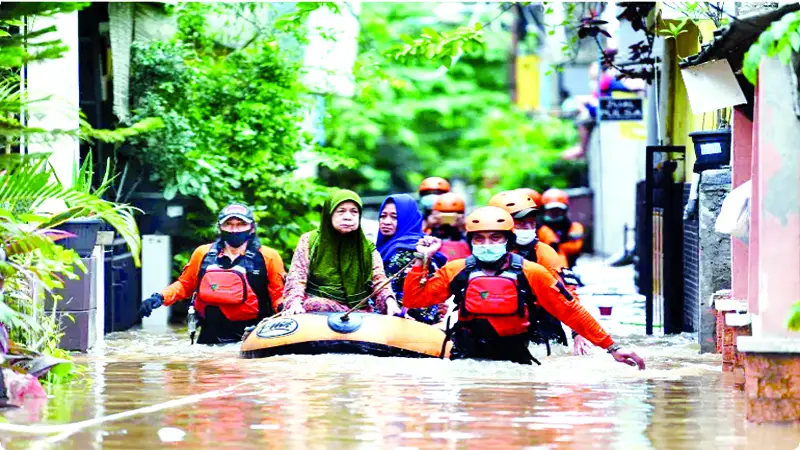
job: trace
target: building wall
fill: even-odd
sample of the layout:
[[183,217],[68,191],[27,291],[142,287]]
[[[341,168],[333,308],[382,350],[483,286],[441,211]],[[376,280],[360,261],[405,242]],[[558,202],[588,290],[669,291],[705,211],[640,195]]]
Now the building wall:
[[702,353],[716,351],[716,311],[712,302],[712,295],[716,292],[723,289],[731,289],[731,252],[730,235],[716,232],[715,227],[716,220],[721,210],[722,204],[731,187],[731,169],[705,170],[701,177],[698,208],[699,222],[699,304],[698,309],[699,323],[696,329]]
[[[699,21],[699,27],[690,22],[685,25],[686,33],[680,35],[675,45],[667,46],[673,53],[669,59],[672,64],[669,75],[670,83],[669,98],[665,100],[670,102],[668,118],[666,119],[667,133],[671,145],[687,146],[686,159],[687,175],[691,170],[696,159],[692,148],[692,143],[689,133],[702,130],[713,130],[716,125],[712,114],[700,114],[696,115],[692,113],[687,92],[680,73],[679,62],[682,58],[698,53],[700,49],[699,41],[702,36],[702,42],[708,42],[713,38],[714,24],[709,20]],[[665,22],[677,24],[677,20]]]
[[[50,129],[76,130],[79,126],[78,11],[48,17],[36,17],[29,26],[34,31],[53,26],[58,30],[43,37],[48,40],[59,39],[69,48],[61,58],[31,62],[26,66],[25,87],[28,97],[32,100],[45,99],[34,103],[29,108],[29,126]],[[73,170],[79,159],[79,143],[77,139],[69,136],[62,136],[48,141],[34,140],[27,142],[25,147],[28,152],[51,152],[50,161],[60,181],[67,186],[72,185]],[[44,207],[52,212],[67,207],[57,201]]]
[[786,330],[785,324],[788,312],[793,304],[800,299],[800,212],[800,153],[797,149],[797,144],[800,140],[800,124],[793,108],[793,100],[797,94],[791,69],[775,59],[764,59],[760,73],[757,115],[758,124],[756,157],[753,162],[757,201],[753,204],[753,212],[757,217],[755,231],[758,235],[757,246],[758,280],[750,280],[751,287],[756,282],[758,287],[757,314],[753,321],[753,335],[765,337],[798,336]]
[[[684,239],[683,243],[684,305],[684,313],[683,330],[687,332],[696,332],[699,321],[699,224],[698,220],[685,220],[683,223],[683,233]],[[684,183],[684,189],[683,204],[686,204],[689,197],[691,183]]]
[[[732,160],[733,171],[732,176],[732,188],[736,188],[751,179],[753,140],[753,123],[743,112],[733,111]],[[738,239],[733,238],[732,243],[732,299],[746,299],[747,295],[749,274],[748,273],[749,253],[748,244]]]

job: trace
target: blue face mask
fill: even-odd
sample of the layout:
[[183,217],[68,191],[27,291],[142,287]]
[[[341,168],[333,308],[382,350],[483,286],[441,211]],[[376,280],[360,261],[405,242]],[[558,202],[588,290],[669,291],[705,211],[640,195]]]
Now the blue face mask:
[[531,243],[536,239],[537,235],[536,230],[521,229],[519,230],[515,230],[516,238],[517,243],[522,246],[525,246]]
[[497,261],[507,253],[506,244],[501,244],[473,245],[472,253],[479,261],[487,263],[492,263]]
[[434,194],[429,194],[422,197],[421,196],[420,202],[423,208],[427,210],[432,210],[437,198],[438,198],[438,195]]

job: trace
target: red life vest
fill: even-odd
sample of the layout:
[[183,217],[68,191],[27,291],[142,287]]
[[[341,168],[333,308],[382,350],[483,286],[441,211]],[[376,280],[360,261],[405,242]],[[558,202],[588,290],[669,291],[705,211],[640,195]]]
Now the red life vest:
[[236,265],[228,269],[221,268],[216,262],[219,250],[213,247],[206,256],[201,265],[200,275],[194,301],[194,305],[200,317],[205,317],[205,306],[216,306],[229,321],[247,321],[257,319],[259,315],[259,300],[247,279],[248,268],[254,260],[254,254],[249,249],[245,254],[242,265]]
[[488,275],[478,268],[474,256],[469,257],[465,268],[453,281],[452,291],[455,296],[455,301],[459,308],[459,322],[467,322],[480,319],[486,319],[499,336],[512,336],[528,333],[530,324],[528,308],[526,301],[533,298],[530,289],[525,288],[528,284],[522,271],[523,259],[519,255],[511,254],[511,262],[508,268],[496,275]]
[[440,253],[446,257],[448,262],[459,259],[465,259],[471,255],[471,251],[467,242],[463,240],[456,241],[448,240],[442,240],[442,247],[441,245]]

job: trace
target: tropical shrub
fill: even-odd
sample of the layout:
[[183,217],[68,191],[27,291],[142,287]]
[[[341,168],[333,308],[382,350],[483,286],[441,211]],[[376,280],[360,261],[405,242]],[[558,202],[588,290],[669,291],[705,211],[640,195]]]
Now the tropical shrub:
[[[297,63],[288,60],[272,34],[259,35],[243,48],[228,48],[215,43],[213,34],[206,29],[206,13],[211,13],[212,5],[190,4],[176,10],[180,31],[171,42],[155,41],[133,47],[131,91],[134,118],[159,117],[166,127],[156,132],[130,140],[129,153],[148,167],[150,180],[162,188],[167,200],[179,194],[201,200],[204,208],[189,213],[187,232],[194,244],[210,241],[216,236],[215,217],[220,208],[231,201],[242,201],[254,206],[260,234],[288,260],[300,234],[311,228],[315,214],[312,206],[320,203],[319,194],[325,190],[310,179],[299,179],[295,176],[296,156],[302,149],[310,150],[300,130],[304,107]],[[177,257],[178,261],[185,261],[186,253]]]
[[[133,215],[135,210],[129,206],[106,201],[101,197],[113,178],[109,171],[98,188],[92,188],[92,162],[90,158],[74,172],[74,185],[63,185],[48,161],[48,153],[22,155],[15,153],[22,140],[47,142],[62,136],[118,143],[131,136],[160,127],[160,121],[148,118],[129,127],[115,130],[95,130],[82,115],[75,129],[55,129],[27,126],[23,116],[31,113],[31,106],[42,99],[31,98],[21,89],[20,72],[26,63],[62,57],[67,48],[60,40],[47,38],[55,30],[54,26],[31,32],[21,20],[79,10],[88,3],[27,3],[13,2],[0,7],[0,133],[6,144],[4,154],[0,156],[0,364],[7,362],[6,353],[18,351],[29,357],[44,354],[66,356],[57,346],[61,337],[60,320],[54,313],[44,314],[45,295],[56,302],[60,299],[55,290],[64,286],[64,280],[79,277],[78,272],[86,269],[75,251],[62,248],[57,241],[67,235],[55,228],[69,220],[91,216],[105,220],[125,239],[138,265],[141,241]],[[67,207],[56,213],[42,212],[44,203],[56,201]]]
[[[426,27],[425,22],[431,22],[434,4],[364,3],[361,14],[360,54],[355,71],[358,89],[355,98],[330,98],[326,123],[327,145],[358,161],[358,170],[343,168],[320,173],[328,185],[346,185],[370,194],[413,190],[424,176],[435,175],[460,179],[487,191],[503,187],[566,185],[566,178],[556,170],[561,165],[569,170],[570,163],[559,162],[558,153],[578,141],[572,124],[547,118],[530,118],[515,109],[510,98],[508,55],[511,35],[496,23],[489,27],[455,25],[436,31]],[[434,57],[426,57],[433,50]]]

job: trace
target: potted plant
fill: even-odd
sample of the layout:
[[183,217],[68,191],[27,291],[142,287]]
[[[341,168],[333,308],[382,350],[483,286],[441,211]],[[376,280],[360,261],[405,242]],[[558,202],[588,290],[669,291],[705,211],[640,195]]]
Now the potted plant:
[[110,186],[114,178],[108,175],[112,171],[110,162],[106,163],[108,168],[98,188],[91,188],[94,175],[92,154],[88,153],[82,164],[73,171],[73,185],[70,189],[76,193],[94,197],[110,207],[94,210],[87,208],[81,197],[69,198],[63,200],[68,209],[59,216],[66,216],[66,220],[53,227],[69,233],[73,236],[60,240],[59,244],[64,247],[75,251],[83,258],[90,257],[98,239],[98,234],[106,222],[118,229],[130,226],[133,220],[132,213],[135,209],[124,205],[117,205],[101,200],[102,196]]

